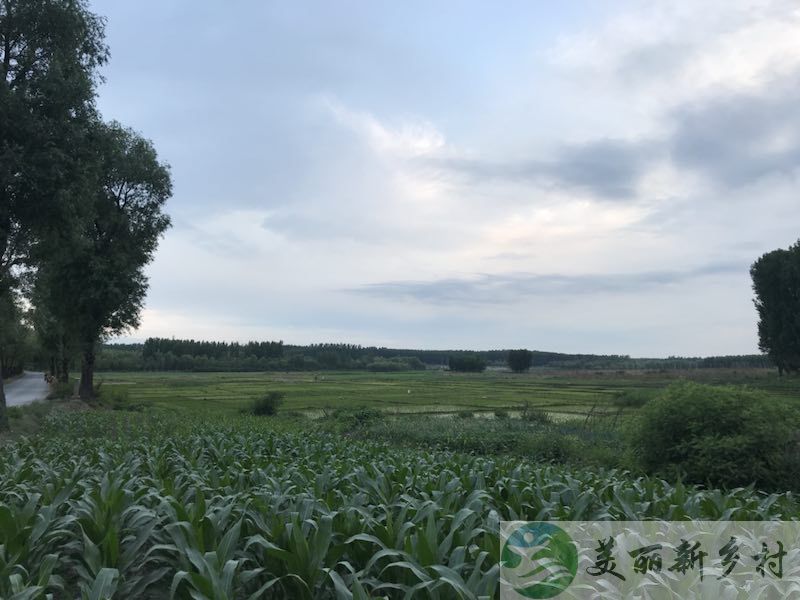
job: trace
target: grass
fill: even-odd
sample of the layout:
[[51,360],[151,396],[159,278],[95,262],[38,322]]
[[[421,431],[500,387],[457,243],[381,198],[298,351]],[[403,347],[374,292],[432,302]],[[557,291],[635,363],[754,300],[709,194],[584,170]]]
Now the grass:
[[204,410],[226,414],[235,414],[268,391],[283,392],[286,398],[283,409],[318,414],[324,409],[349,408],[365,406],[395,412],[429,413],[469,411],[492,413],[496,410],[519,411],[526,404],[566,418],[584,415],[588,412],[612,413],[618,410],[620,396],[649,396],[681,377],[709,383],[747,384],[764,390],[776,397],[800,401],[800,380],[785,378],[781,380],[770,371],[698,370],[676,373],[638,372],[549,372],[518,375],[494,371],[477,374],[434,371],[392,373],[343,372],[243,373],[99,373],[96,379],[105,385],[126,388],[132,402],[172,410]]

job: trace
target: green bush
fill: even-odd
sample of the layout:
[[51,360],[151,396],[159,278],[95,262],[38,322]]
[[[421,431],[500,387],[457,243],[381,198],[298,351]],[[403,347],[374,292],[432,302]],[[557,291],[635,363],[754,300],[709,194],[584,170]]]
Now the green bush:
[[612,402],[615,406],[622,408],[640,408],[652,399],[652,394],[642,390],[627,390],[625,391],[619,392],[613,397]]
[[576,461],[581,453],[576,439],[556,432],[538,433],[521,438],[517,451],[528,458],[535,460],[562,463]]
[[371,423],[384,419],[384,413],[376,409],[364,407],[359,408],[337,409],[332,416],[346,429],[350,429],[359,428]]
[[65,399],[73,396],[75,389],[74,382],[70,381],[66,382],[58,382],[51,385],[49,394],[47,395],[48,399]]
[[510,417],[509,413],[506,410],[502,409],[498,409],[494,411],[494,415],[495,419],[509,419]]
[[522,420],[532,423],[543,425],[548,425],[553,423],[553,419],[549,413],[540,407],[531,406],[526,402],[523,406],[521,413]]
[[456,413],[458,418],[465,419],[469,419],[474,417],[474,412],[469,410],[460,410]]
[[272,391],[252,401],[250,410],[251,414],[258,416],[272,416],[276,415],[285,397],[285,393]]
[[755,483],[759,488],[782,489],[797,488],[800,481],[798,469],[799,446],[797,413],[786,404],[769,397],[763,392],[729,386],[711,386],[686,382],[672,385],[643,407],[633,425],[630,435],[631,447],[642,467],[656,473],[683,473],[689,481],[724,486],[745,486]]

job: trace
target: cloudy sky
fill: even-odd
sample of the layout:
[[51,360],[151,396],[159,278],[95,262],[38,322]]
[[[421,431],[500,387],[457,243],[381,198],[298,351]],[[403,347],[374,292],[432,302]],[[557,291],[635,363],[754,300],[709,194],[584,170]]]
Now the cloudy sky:
[[234,340],[281,339],[288,343],[332,341],[399,347],[448,348],[529,348],[568,352],[622,353],[640,356],[733,354],[758,351],[748,267],[761,253],[793,243],[800,235],[800,5],[794,0],[709,0],[529,2],[335,1],[210,3],[185,0],[93,1],[93,10],[106,16],[112,57],[98,98],[102,113],[149,136],[172,169],[175,194],[167,208],[174,221],[148,271],[151,285],[141,328],[130,337],[168,336]]

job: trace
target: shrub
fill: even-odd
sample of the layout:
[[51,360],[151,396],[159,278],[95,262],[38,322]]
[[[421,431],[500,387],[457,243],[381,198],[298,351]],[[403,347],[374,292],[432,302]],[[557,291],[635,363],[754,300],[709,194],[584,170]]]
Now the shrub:
[[645,405],[652,398],[651,394],[643,390],[625,390],[627,391],[618,392],[611,401],[613,405],[623,408],[639,408]]
[[142,411],[144,407],[141,403],[131,403],[129,396],[129,391],[127,387],[115,386],[105,386],[97,397],[101,404],[113,410],[126,411]]
[[526,402],[523,406],[521,413],[521,417],[524,421],[544,425],[548,425],[553,423],[553,419],[549,413],[540,407],[531,406]]
[[347,428],[355,428],[362,427],[373,422],[383,419],[384,415],[382,411],[371,408],[362,407],[351,409],[339,409],[334,412],[334,417]]
[[64,399],[72,397],[74,393],[75,386],[73,382],[69,381],[67,382],[58,382],[51,385],[50,392],[47,397],[50,399]]
[[474,417],[474,415],[473,411],[467,410],[459,410],[457,413],[457,417],[461,419],[470,419]]
[[511,416],[509,414],[506,410],[502,409],[498,409],[494,411],[494,417],[497,419],[507,419]]
[[254,415],[259,416],[273,416],[277,414],[279,408],[283,403],[285,397],[285,393],[272,391],[252,401],[250,412]]
[[798,419],[794,411],[786,404],[770,398],[763,392],[728,386],[722,387],[680,382],[671,386],[643,407],[631,431],[631,446],[642,467],[652,472],[682,472],[689,481],[726,486],[745,486],[754,483],[761,488],[788,489],[798,486]]
[[577,460],[580,455],[576,438],[553,432],[555,433],[538,433],[521,438],[519,443],[518,452],[531,459],[561,463]]

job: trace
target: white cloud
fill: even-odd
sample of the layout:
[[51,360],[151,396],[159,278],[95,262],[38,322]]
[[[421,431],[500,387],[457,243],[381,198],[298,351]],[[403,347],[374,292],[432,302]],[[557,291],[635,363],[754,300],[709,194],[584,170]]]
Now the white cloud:
[[[675,287],[620,291],[611,299],[591,293],[524,297],[501,306],[434,305],[419,298],[366,297],[346,292],[369,284],[507,278],[516,273],[568,276],[688,271],[709,263],[746,263],[761,252],[792,242],[800,227],[797,172],[787,168],[798,144],[791,94],[782,96],[800,71],[800,10],[793,0],[658,0],[605,6],[607,15],[581,27],[547,16],[557,8],[539,4],[517,7],[521,14],[497,30],[491,62],[470,45],[471,33],[484,30],[484,12],[425,24],[442,35],[415,38],[386,24],[382,34],[345,14],[333,29],[349,35],[326,36],[327,22],[314,21],[314,12],[276,27],[279,42],[240,39],[242,56],[277,56],[227,72],[225,93],[205,94],[207,69],[193,75],[180,63],[165,64],[165,70],[184,73],[187,96],[170,99],[169,108],[187,115],[153,122],[156,143],[176,153],[176,228],[168,234],[150,271],[151,291],[141,334],[247,339],[283,337],[288,342],[330,340],[431,347],[527,346],[559,350],[649,354],[750,352],[756,350],[754,320],[746,272],[699,277]],[[135,87],[114,92],[137,117]],[[421,56],[430,59],[424,80],[414,78]],[[724,114],[717,109],[724,98],[743,101]],[[418,21],[411,8],[398,6],[406,24]],[[137,52],[138,36],[131,34],[130,56]],[[112,40],[115,57],[127,50]],[[506,44],[506,35],[529,45]],[[233,109],[220,101],[234,95]],[[214,115],[207,124],[197,115]]]
[[445,147],[445,136],[431,123],[422,119],[403,119],[395,127],[382,122],[374,115],[368,112],[355,110],[330,97],[325,97],[323,103],[339,123],[351,129],[366,140],[376,152],[403,158],[417,157],[441,152]]

